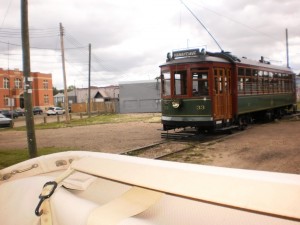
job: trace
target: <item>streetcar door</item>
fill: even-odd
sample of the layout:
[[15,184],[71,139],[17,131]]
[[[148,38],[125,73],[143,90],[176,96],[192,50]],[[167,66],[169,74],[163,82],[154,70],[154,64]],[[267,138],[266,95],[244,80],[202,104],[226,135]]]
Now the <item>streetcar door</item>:
[[231,82],[230,69],[220,68],[214,68],[214,76],[213,103],[213,113],[214,119],[228,119],[232,118],[232,101],[231,86],[230,88]]

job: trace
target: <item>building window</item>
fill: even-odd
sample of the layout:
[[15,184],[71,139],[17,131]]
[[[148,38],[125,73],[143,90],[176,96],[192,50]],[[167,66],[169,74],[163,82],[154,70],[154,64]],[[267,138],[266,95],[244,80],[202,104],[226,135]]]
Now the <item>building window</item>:
[[15,78],[15,87],[16,89],[20,89],[21,87],[21,80],[17,78],[16,80]]
[[45,104],[49,104],[49,95],[44,95],[44,102]]
[[4,78],[4,83],[3,81],[4,86],[4,89],[9,89],[9,79],[8,78]]
[[4,95],[4,104],[5,106],[9,106],[9,97],[6,95]]
[[43,80],[43,87],[44,89],[48,89],[48,80]]

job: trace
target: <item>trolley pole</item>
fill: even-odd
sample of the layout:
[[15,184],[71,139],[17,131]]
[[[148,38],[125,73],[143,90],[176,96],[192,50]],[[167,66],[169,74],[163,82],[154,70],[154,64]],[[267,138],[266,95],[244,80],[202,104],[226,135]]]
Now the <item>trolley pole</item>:
[[60,24],[60,36],[61,44],[62,62],[63,75],[64,85],[64,104],[66,119],[66,123],[70,123],[69,114],[68,98],[67,87],[66,75],[65,64],[64,47],[64,43],[63,38],[64,32],[63,27],[61,22]]
[[22,52],[23,62],[24,84],[24,98],[25,108],[26,122],[27,136],[27,140],[30,159],[31,158],[37,157],[37,149],[35,131],[33,112],[32,101],[32,93],[31,84],[32,80],[30,76],[31,71],[30,66],[30,48],[29,39],[28,16],[28,0],[21,0],[21,21],[22,43]]

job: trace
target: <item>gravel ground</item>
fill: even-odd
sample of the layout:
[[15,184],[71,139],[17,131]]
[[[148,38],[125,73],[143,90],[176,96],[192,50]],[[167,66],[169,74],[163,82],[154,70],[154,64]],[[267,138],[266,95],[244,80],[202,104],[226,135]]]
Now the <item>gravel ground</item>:
[[196,144],[196,147],[192,150],[181,153],[175,156],[164,158],[166,160],[182,161],[187,162],[225,167],[258,170],[280,172],[300,174],[300,121],[280,121],[266,124],[260,124],[250,127],[244,131],[236,133],[222,140],[214,142],[210,142],[203,144]]
[[[221,141],[212,142],[201,144],[196,142],[190,143],[196,146],[194,149],[188,150],[171,157],[164,158],[164,160],[170,160],[219,166],[248,169],[293,173],[300,174],[300,120],[282,120],[282,121],[265,124],[261,124],[253,126],[244,131],[235,134]],[[121,153],[133,149],[159,142],[161,141],[160,132],[161,124],[145,122],[132,122],[109,124],[104,124],[67,128],[40,130],[36,130],[36,135],[38,148],[47,147],[68,147],[69,149],[117,153]],[[26,131],[0,130],[0,149],[23,149],[27,148]],[[182,143],[177,144],[182,146]]]

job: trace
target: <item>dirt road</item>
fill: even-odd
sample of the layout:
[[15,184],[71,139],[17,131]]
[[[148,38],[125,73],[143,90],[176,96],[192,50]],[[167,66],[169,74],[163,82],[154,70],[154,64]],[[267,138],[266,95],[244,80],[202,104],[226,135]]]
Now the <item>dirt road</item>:
[[[256,125],[242,132],[239,132],[222,141],[203,144],[192,142],[195,148],[165,159],[171,160],[219,166],[248,169],[295,173],[300,174],[300,120],[284,120],[267,124]],[[161,141],[160,133],[161,123],[137,122],[128,122],[126,123],[104,124],[67,128],[39,130],[36,131],[37,142],[38,148],[45,147],[66,147],[76,150],[81,150],[120,153],[132,149]],[[0,149],[27,149],[26,131],[0,130]]]
[[225,167],[260,170],[300,174],[300,121],[285,121],[287,120],[265,124],[261,124],[253,126],[241,132],[236,133],[223,140],[215,142],[211,142],[204,144],[197,144],[194,149],[176,156],[165,158],[167,160],[181,161]]

